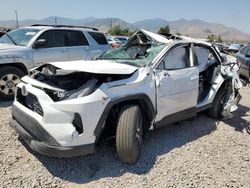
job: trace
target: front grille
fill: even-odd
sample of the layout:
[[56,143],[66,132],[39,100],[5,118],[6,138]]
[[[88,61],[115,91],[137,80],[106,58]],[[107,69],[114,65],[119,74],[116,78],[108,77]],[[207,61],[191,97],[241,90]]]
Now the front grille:
[[43,116],[44,113],[42,108],[37,98],[37,97],[30,93],[29,92],[27,96],[22,95],[21,90],[19,87],[17,90],[17,96],[16,98],[18,102],[19,102],[26,107],[31,110],[37,113],[42,116]]

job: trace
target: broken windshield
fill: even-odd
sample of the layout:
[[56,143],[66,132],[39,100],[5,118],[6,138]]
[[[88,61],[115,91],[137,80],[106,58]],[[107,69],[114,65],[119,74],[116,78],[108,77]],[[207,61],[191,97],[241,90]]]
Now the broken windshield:
[[152,61],[166,45],[158,43],[159,44],[149,45],[139,45],[131,46],[127,47],[126,45],[113,49],[110,50],[101,55],[98,59],[112,60],[116,60],[114,62],[122,63],[132,65],[137,67],[141,67],[144,66]]

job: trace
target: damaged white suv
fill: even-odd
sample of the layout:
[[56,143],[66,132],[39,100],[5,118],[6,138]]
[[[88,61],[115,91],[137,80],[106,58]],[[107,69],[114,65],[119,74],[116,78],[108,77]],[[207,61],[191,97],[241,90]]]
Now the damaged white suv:
[[234,58],[222,58],[217,49],[210,44],[189,38],[178,38],[172,39],[144,30],[139,30],[131,37],[125,45],[107,52],[94,61],[72,61],[70,64],[66,62],[56,62],[44,64],[35,70],[31,75],[22,78],[22,82],[18,85],[15,99],[12,110],[13,118],[11,122],[12,126],[33,150],[46,155],[65,157],[88,154],[94,152],[95,146],[101,138],[112,136],[116,138],[116,146],[119,158],[124,162],[131,164],[136,163],[140,154],[143,135],[148,130],[195,116],[197,112],[207,110],[210,115],[216,118],[220,116],[231,117],[231,112],[237,109],[237,104],[239,97],[238,91],[241,86],[238,74],[238,68]]

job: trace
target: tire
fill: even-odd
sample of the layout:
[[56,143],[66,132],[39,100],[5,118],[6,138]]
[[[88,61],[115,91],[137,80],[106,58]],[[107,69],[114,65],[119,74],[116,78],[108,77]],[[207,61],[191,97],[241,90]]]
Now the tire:
[[221,88],[216,95],[214,100],[212,104],[212,107],[209,109],[208,114],[211,117],[217,119],[221,118],[222,115],[221,114],[223,106],[225,102],[224,99],[225,101],[226,94],[227,92],[225,88]]
[[123,106],[119,115],[116,133],[116,147],[118,155],[121,160],[122,161],[129,164],[134,164],[137,162],[140,155],[142,143],[143,129],[143,125],[142,112],[139,106],[137,105],[125,105],[127,106]]
[[9,66],[5,66],[7,67],[1,67],[0,70],[0,99],[7,100],[13,99],[15,91],[15,88],[18,83],[20,83],[21,79],[25,74],[19,69],[15,67]]

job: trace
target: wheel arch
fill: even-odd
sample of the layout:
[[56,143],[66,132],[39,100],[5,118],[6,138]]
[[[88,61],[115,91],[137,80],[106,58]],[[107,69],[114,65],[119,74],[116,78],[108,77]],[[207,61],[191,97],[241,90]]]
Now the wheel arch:
[[96,142],[97,144],[104,130],[108,128],[106,124],[106,121],[109,115],[112,111],[113,110],[117,109],[119,110],[123,105],[136,104],[140,106],[142,111],[144,116],[148,123],[144,128],[146,130],[148,130],[152,121],[156,115],[156,111],[152,102],[150,98],[145,94],[137,94],[133,95],[125,96],[117,98],[116,98],[110,101],[107,105],[103,112],[95,129],[94,134],[96,137]]
[[26,75],[27,75],[29,71],[28,70],[27,68],[23,63],[19,62],[13,62],[15,63],[10,63],[0,64],[0,68],[3,67],[8,67],[6,66],[18,68],[19,69]]

